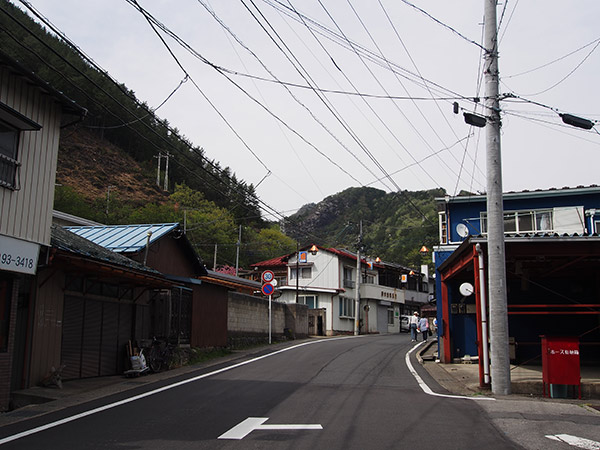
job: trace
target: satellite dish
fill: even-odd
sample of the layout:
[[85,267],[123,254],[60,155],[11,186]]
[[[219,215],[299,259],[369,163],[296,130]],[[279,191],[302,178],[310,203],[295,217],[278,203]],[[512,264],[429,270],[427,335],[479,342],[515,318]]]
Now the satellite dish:
[[469,234],[468,226],[463,223],[459,223],[456,227],[456,231],[459,236],[463,238],[466,238]]

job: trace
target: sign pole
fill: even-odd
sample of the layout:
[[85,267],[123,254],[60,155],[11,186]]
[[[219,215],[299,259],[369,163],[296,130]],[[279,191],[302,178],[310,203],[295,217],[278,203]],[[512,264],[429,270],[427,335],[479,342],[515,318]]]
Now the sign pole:
[[272,315],[271,311],[272,295],[269,295],[269,344],[273,343],[272,342],[272,337],[271,339],[272,331],[272,320],[271,322]]

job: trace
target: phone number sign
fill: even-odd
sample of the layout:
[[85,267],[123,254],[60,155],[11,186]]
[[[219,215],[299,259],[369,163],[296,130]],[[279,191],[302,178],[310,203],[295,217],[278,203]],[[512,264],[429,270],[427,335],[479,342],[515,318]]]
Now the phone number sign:
[[0,235],[0,270],[4,270],[14,272],[34,275],[36,273],[40,246],[38,244],[17,239],[6,236]]

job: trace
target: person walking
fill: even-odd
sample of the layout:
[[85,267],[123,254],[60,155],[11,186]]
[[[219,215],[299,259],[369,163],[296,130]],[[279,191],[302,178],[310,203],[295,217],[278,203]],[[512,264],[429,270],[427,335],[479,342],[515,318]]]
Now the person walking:
[[418,327],[421,333],[422,333],[423,341],[427,341],[429,334],[429,322],[427,318],[423,317],[419,321]]
[[417,339],[417,331],[419,320],[419,313],[415,311],[413,315],[410,318],[409,326],[411,334],[411,341],[416,343]]

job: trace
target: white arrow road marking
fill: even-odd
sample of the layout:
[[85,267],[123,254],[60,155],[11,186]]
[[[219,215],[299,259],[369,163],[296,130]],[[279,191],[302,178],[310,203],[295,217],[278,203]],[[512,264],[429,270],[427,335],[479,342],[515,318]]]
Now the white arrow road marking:
[[241,440],[253,431],[256,430],[323,430],[322,426],[319,424],[270,424],[264,425],[268,418],[249,417],[225,433],[218,437],[218,439],[232,439]]
[[593,441],[588,439],[578,437],[566,434],[559,434],[557,435],[546,435],[547,438],[558,441],[566,443],[574,447],[589,450],[600,450],[600,442]]

